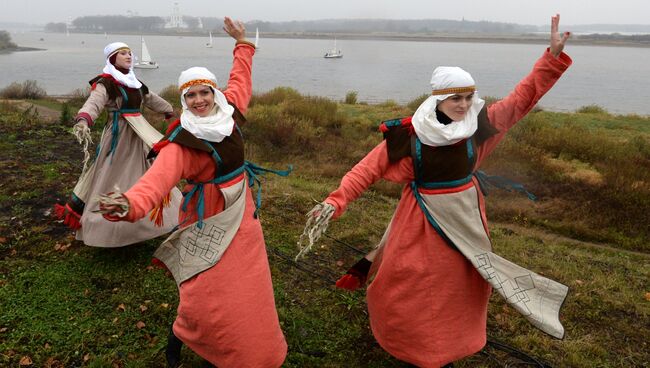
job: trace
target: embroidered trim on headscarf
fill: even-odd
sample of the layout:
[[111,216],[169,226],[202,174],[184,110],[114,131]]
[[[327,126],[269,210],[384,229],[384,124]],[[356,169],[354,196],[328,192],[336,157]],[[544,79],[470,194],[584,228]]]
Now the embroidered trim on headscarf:
[[187,82],[183,84],[179,87],[180,92],[181,91],[192,86],[199,85],[209,85],[216,89],[217,87],[216,83],[210,80],[206,79],[196,79]]
[[476,90],[475,86],[470,86],[466,87],[462,87],[448,88],[436,90],[432,91],[432,95],[442,95],[453,94],[469,92],[473,92]]

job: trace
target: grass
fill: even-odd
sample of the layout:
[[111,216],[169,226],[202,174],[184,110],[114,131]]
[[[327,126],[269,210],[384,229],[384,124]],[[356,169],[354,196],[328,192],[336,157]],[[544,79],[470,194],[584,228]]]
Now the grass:
[[[561,314],[568,335],[561,342],[542,334],[493,294],[488,313],[488,335],[557,367],[629,367],[646,365],[650,358],[646,333],[650,322],[650,263],[647,177],[649,130],[648,117],[612,115],[590,106],[575,113],[533,112],[509,134],[485,165],[487,172],[509,176],[526,184],[540,199],[534,203],[514,194],[494,191],[487,197],[492,236],[498,254],[570,286],[571,291]],[[76,242],[68,231],[48,217],[51,204],[62,201],[75,184],[80,168],[81,153],[66,124],[44,122],[35,111],[25,114],[13,105],[0,103],[0,174],[4,179],[0,185],[0,366],[17,366],[30,360],[33,366],[60,367],[163,367],[165,339],[178,302],[175,283],[148,263],[161,238],[123,249],[95,249]],[[338,185],[341,176],[381,140],[378,121],[412,114],[413,108],[389,102],[380,105],[342,104],[303,95],[292,89],[280,88],[254,97],[244,129],[249,159],[270,168],[283,168],[291,162],[296,170],[287,178],[266,176],[261,215],[272,270],[277,308],[290,349],[284,367],[406,367],[379,348],[370,331],[363,291],[351,293],[334,289],[331,284],[360,256],[354,251],[326,236],[300,265],[311,273],[296,269],[289,261],[296,253],[296,242],[304,224],[304,214]],[[329,227],[328,235],[366,251],[379,241],[398,201],[402,186],[384,182],[377,184],[350,206],[347,213]],[[458,367],[524,367],[525,362],[488,346],[483,352],[457,362]],[[200,359],[185,349],[184,367],[200,366]],[[162,128],[161,117],[147,112],[150,121]],[[48,100],[46,107],[62,109],[62,104]],[[104,116],[93,129],[98,136]],[[74,112],[81,102],[68,102]]]

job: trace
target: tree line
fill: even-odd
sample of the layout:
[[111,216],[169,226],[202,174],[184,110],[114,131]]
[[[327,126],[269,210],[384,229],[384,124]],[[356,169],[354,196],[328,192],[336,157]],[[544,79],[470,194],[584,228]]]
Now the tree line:
[[[379,32],[394,33],[483,33],[497,34],[537,32],[539,27],[497,22],[458,20],[431,19],[409,20],[366,19],[344,20],[322,20],[279,22],[251,21],[246,24],[250,28],[258,27],[266,32],[281,33],[373,33]],[[71,23],[75,30],[85,32],[164,32],[166,19],[162,17],[150,16],[125,16],[107,15],[105,16],[85,16],[74,19]],[[187,31],[200,31],[199,24],[203,25],[202,30],[220,32],[223,24],[222,18],[209,17],[203,18],[184,16],[183,20],[188,26]],[[48,23],[45,27],[46,31],[53,32],[66,32],[66,23]]]

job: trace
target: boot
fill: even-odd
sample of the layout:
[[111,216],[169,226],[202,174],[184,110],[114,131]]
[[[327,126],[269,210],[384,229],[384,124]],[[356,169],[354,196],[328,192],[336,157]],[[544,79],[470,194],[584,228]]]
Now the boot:
[[175,368],[179,367],[181,358],[181,349],[184,343],[174,335],[172,327],[170,331],[168,338],[168,342],[165,353],[167,362],[167,368]]

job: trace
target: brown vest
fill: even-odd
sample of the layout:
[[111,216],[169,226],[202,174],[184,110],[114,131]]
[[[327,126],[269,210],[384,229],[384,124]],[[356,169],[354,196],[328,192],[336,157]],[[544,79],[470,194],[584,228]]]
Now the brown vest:
[[[452,145],[435,147],[421,144],[421,164],[418,171],[418,180],[424,182],[444,182],[457,180],[465,178],[473,172],[476,159],[475,151],[471,158],[468,152],[467,139]],[[416,138],[411,127],[396,122],[392,119],[392,124],[385,124],[388,128],[384,135],[388,150],[389,160],[392,164],[405,157],[412,156],[416,165],[415,151],[414,146]],[[473,151],[493,135],[497,134],[498,130],[491,125],[487,116],[487,111],[485,107],[478,114],[478,128],[474,135],[469,138],[471,147]]]
[[89,81],[92,86],[98,83],[104,86],[110,99],[114,101],[119,97],[122,97],[121,109],[140,109],[145,95],[149,93],[148,87],[144,84],[138,89],[128,87],[120,85],[110,78],[105,78],[100,75]]

